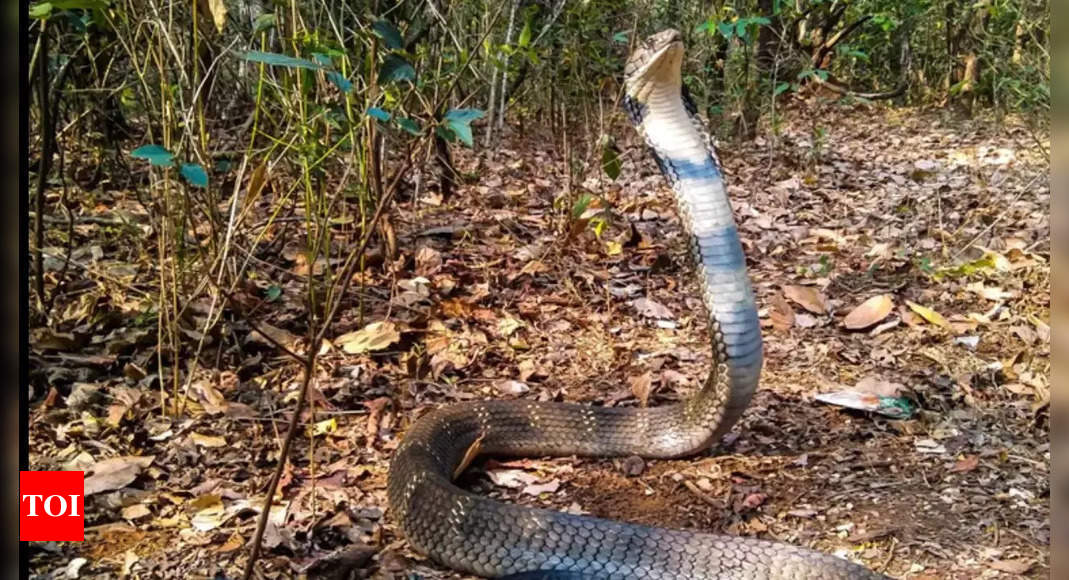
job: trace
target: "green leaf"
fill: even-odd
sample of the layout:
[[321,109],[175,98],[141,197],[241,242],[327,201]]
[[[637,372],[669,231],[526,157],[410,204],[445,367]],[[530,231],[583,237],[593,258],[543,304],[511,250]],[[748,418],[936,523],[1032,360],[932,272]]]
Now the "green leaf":
[[241,55],[245,60],[262,63],[274,66],[281,66],[289,68],[301,68],[311,70],[320,70],[322,66],[314,62],[300,58],[282,54],[257,51],[249,51]]
[[275,28],[277,24],[277,19],[275,13],[263,13],[256,17],[253,23],[253,34],[258,34],[272,28]]
[[422,130],[419,124],[414,120],[407,118],[397,118],[395,121],[400,127],[409,133],[417,136],[422,134]]
[[469,147],[473,147],[473,139],[470,123],[484,116],[484,111],[477,109],[467,108],[465,109],[454,109],[447,112],[443,117],[443,124],[459,139]]
[[168,166],[172,164],[173,160],[173,154],[161,146],[153,144],[138,147],[129,154],[135,158],[148,160],[152,166]]
[[530,44],[532,32],[531,27],[531,21],[529,17],[525,23],[524,27],[521,32],[517,41],[517,45],[522,48],[526,48]]
[[49,2],[37,2],[29,7],[28,14],[30,18],[45,20],[51,16],[53,9],[53,5]]
[[372,26],[373,32],[385,42],[387,47],[395,50],[403,48],[403,40],[397,28],[389,21],[380,19],[374,22]]
[[324,68],[332,68],[333,64],[330,57],[323,53],[317,52],[313,52],[312,55],[313,60],[319,65]]
[[50,17],[54,11],[77,10],[104,10],[110,7],[110,0],[51,0],[44,2],[37,2],[30,6],[28,12],[29,17],[37,19],[46,19]]
[[774,96],[777,96],[781,94],[791,88],[791,84],[787,82],[781,82],[777,84],[774,90]]
[[391,117],[390,113],[380,108],[376,107],[371,107],[367,109],[367,114],[372,117],[380,121],[385,122],[389,121]]
[[697,25],[694,30],[695,33],[700,33],[707,32],[711,30],[715,30],[715,26],[712,20],[710,19]]
[[620,174],[622,165],[617,150],[610,142],[606,141],[602,149],[602,167],[606,174],[610,179],[615,181]]
[[743,39],[746,37],[747,30],[747,26],[750,22],[746,19],[739,19],[735,25],[735,32],[738,38]]
[[265,297],[268,302],[273,302],[277,300],[281,297],[283,291],[281,287],[277,285],[270,285],[264,290]]
[[469,147],[473,147],[473,139],[472,130],[469,124],[447,122],[447,126],[452,133],[466,145]]
[[771,22],[768,18],[759,16],[757,17],[753,17],[749,19],[750,23],[760,26],[763,26],[771,24]]
[[576,201],[573,205],[572,212],[572,219],[579,219],[585,212],[591,202],[593,201],[594,197],[588,193],[583,193]]
[[626,44],[628,41],[629,31],[619,31],[614,34],[612,38],[613,42],[620,44]]
[[726,22],[721,21],[717,25],[717,29],[726,39],[730,39],[734,36],[735,28],[734,23]]
[[484,117],[485,113],[481,109],[467,108],[462,109],[452,109],[445,113],[443,117],[445,120],[470,124],[473,121]]
[[455,142],[457,138],[456,134],[446,126],[441,125],[437,127],[436,126],[435,131],[436,135],[450,143]]
[[184,163],[180,169],[180,173],[185,180],[195,187],[207,188],[209,181],[208,176],[205,170],[201,165],[194,163]]
[[378,79],[380,83],[407,81],[411,82],[415,80],[416,74],[414,67],[397,54],[388,54],[385,57],[381,66]]
[[353,89],[353,83],[346,78],[340,73],[336,71],[328,71],[326,74],[326,78],[340,90],[345,93],[350,93]]

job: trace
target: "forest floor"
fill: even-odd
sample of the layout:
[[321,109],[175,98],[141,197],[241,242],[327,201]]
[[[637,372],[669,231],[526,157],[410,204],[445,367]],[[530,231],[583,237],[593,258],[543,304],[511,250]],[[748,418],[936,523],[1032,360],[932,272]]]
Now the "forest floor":
[[[685,460],[641,462],[566,458],[476,462],[460,480],[467,488],[507,501],[663,526],[774,539],[832,552],[901,579],[1048,577],[1049,573],[1050,233],[1047,139],[1015,121],[963,120],[946,112],[858,107],[791,111],[775,143],[768,137],[720,150],[764,326],[765,364],[761,387],[742,421],[715,452]],[[497,151],[457,154],[464,184],[445,202],[430,189],[405,191],[391,215],[400,257],[369,267],[351,292],[364,305],[343,314],[322,357],[310,397],[316,407],[281,479],[282,507],[271,512],[260,569],[266,579],[321,573],[329,577],[462,578],[412,553],[390,516],[384,490],[389,458],[410,422],[430,408],[466,398],[518,398],[614,405],[663,404],[683,397],[704,375],[709,359],[703,314],[685,258],[685,242],[662,176],[629,130],[620,129],[624,173],[615,181],[597,177],[572,185],[572,197],[589,191],[612,207],[599,238],[588,221],[563,232],[564,163],[551,138],[511,135]],[[229,334],[205,339],[224,363],[193,376],[183,417],[165,418],[152,376],[155,330],[136,319],[137,295],[155,276],[129,250],[128,231],[92,221],[76,225],[78,279],[56,303],[51,326],[32,330],[33,392],[30,441],[34,469],[88,469],[85,543],[34,543],[31,568],[39,578],[239,578],[298,386],[301,369],[240,320],[228,322]],[[298,252],[302,233],[278,226],[254,264],[272,299],[258,301],[254,319],[283,342],[301,348],[304,286],[310,269]],[[842,391],[890,397],[907,419],[818,402],[815,395]],[[84,215],[143,214],[125,191],[98,192]],[[204,316],[204,304],[193,304],[193,318]]]

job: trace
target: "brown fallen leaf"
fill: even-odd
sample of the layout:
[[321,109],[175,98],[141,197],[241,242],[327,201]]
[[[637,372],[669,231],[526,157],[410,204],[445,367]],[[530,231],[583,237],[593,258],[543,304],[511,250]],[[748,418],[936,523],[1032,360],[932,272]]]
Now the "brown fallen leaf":
[[1017,575],[1022,575],[1028,572],[1034,566],[1035,560],[1020,558],[1016,559],[996,560],[989,563],[989,567],[996,570]]
[[249,340],[268,346],[273,347],[277,343],[288,349],[292,350],[299,337],[285,329],[279,328],[262,322],[257,325],[259,329],[254,329],[249,335]]
[[151,511],[143,504],[133,504],[123,508],[121,513],[124,520],[135,520],[146,516],[151,515]]
[[949,470],[950,472],[961,473],[972,471],[979,465],[979,457],[976,455],[967,455],[955,463]]
[[930,323],[943,328],[949,328],[950,326],[947,320],[939,313],[931,309],[911,301],[906,300],[906,303],[912,311]]
[[525,383],[520,381],[505,379],[505,380],[494,381],[494,387],[500,392],[510,395],[517,395],[525,393],[530,390],[529,386]]
[[889,315],[893,308],[893,298],[888,293],[871,297],[848,313],[843,320],[843,324],[847,329],[856,330],[867,328],[881,321]]
[[794,325],[795,319],[795,314],[792,308],[785,298],[778,294],[773,297],[771,305],[770,316],[773,328],[778,331],[782,332],[788,330]]
[[216,448],[227,446],[227,442],[225,438],[217,436],[203,434],[196,432],[192,432],[190,436],[194,444],[201,447]]
[[520,469],[493,469],[486,472],[490,479],[496,485],[516,489],[537,484],[539,480],[538,476]]
[[825,314],[827,310],[826,300],[818,289],[810,286],[790,285],[783,286],[783,292],[785,297],[798,304],[810,312],[816,314]]
[[84,480],[84,495],[88,496],[98,493],[119,489],[132,483],[143,470],[153,463],[155,456],[122,456],[98,461],[88,470],[88,474]]
[[869,393],[885,397],[897,397],[908,390],[904,385],[873,375],[868,375],[857,382],[854,387],[855,392]]
[[344,334],[334,339],[333,343],[338,346],[346,353],[353,354],[383,350],[400,339],[400,333],[394,324],[388,321],[372,322],[360,330]]
[[560,481],[557,479],[553,479],[547,482],[536,484],[529,484],[522,489],[523,493],[537,497],[543,493],[554,493],[560,489]]
[[648,371],[641,375],[633,376],[628,379],[633,393],[639,401],[642,408],[647,406],[652,383],[652,373]]
[[673,313],[664,305],[652,299],[643,297],[633,300],[632,304],[640,315],[654,319],[671,320],[675,319]]

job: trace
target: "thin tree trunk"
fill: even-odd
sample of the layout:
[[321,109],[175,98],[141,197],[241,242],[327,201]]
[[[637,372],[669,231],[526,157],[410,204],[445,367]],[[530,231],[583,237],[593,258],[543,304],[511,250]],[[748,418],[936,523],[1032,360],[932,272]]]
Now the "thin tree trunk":
[[[507,103],[506,98],[508,83],[508,77],[509,53],[506,52],[504,58],[502,69],[502,74],[500,104],[498,111],[498,130],[503,132],[504,121]],[[506,31],[505,46],[511,46],[515,23],[515,17],[516,11],[521,0],[514,0],[510,10],[509,23]]]
[[47,28],[42,20],[40,35],[40,51],[38,55],[39,112],[40,118],[40,135],[42,150],[38,170],[38,179],[36,195],[35,244],[34,254],[36,274],[36,290],[39,302],[42,306],[46,304],[43,261],[45,192],[52,158],[52,149],[53,139],[51,121],[51,108],[49,104],[48,77],[48,45]]

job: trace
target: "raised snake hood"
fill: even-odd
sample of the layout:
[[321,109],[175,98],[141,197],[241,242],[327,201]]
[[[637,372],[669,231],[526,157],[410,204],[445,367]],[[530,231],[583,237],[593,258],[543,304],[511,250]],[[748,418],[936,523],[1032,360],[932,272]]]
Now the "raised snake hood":
[[666,29],[643,40],[630,56],[625,66],[625,81],[628,95],[640,101],[646,101],[649,94],[655,87],[663,87],[673,89],[678,92],[681,85],[681,68],[684,51],[681,34],[673,29]]

